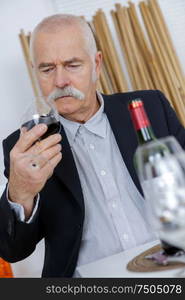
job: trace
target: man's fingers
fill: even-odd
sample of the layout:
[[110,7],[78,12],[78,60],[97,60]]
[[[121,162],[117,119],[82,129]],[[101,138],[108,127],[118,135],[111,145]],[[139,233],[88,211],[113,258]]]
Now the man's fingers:
[[20,133],[21,135],[28,131],[29,130],[25,127],[23,127],[20,129]]
[[45,152],[45,150],[46,150],[57,144],[61,141],[61,137],[62,138],[60,134],[54,134],[50,136],[43,140],[39,141],[36,142],[27,152],[28,156],[30,154],[36,155],[40,153]]
[[48,149],[37,155],[30,155],[31,161],[29,162],[33,165],[34,164],[40,168],[42,168],[54,157],[61,151],[62,147],[60,144],[58,144]]
[[16,150],[17,148],[19,152],[24,152],[30,148],[33,144],[35,142],[47,131],[47,126],[44,124],[38,124],[28,131],[24,132],[24,130],[22,131],[19,139],[15,146]]
[[54,156],[51,160],[50,159],[46,165],[45,163],[45,166],[39,171],[41,172],[43,176],[47,174],[48,174],[49,177],[50,173],[52,173],[54,169],[60,161],[62,158],[62,153],[60,152]]

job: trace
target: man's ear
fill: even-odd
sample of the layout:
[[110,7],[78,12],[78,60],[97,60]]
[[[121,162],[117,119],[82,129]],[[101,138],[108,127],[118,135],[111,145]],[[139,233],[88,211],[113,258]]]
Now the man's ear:
[[102,52],[100,51],[99,50],[96,54],[95,58],[96,72],[98,78],[99,78],[100,70],[101,72],[102,61],[103,57],[102,59]]

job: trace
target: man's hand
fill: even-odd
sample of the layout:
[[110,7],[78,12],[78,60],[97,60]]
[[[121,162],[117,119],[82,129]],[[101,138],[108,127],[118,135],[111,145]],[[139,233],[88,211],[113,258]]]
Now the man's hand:
[[29,131],[22,131],[19,139],[13,148],[10,153],[10,166],[9,189],[9,197],[11,201],[19,203],[24,207],[26,219],[31,215],[34,205],[34,197],[38,194],[45,184],[49,177],[53,174],[53,170],[62,158],[61,149],[61,144],[59,144],[61,140],[61,134],[55,134],[50,136],[45,139],[38,142],[38,140],[47,130],[47,126],[44,124],[40,124],[35,126]]

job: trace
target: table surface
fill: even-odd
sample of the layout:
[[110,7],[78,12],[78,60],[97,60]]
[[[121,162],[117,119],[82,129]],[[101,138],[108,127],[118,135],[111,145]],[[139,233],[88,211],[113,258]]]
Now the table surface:
[[160,243],[159,240],[154,241],[119,253],[105,258],[92,263],[77,267],[77,274],[79,277],[90,278],[108,278],[106,277],[115,278],[150,278],[154,277],[159,278],[161,277],[166,278],[173,277],[171,278],[179,277],[182,270],[182,268],[179,268],[170,270],[150,272],[134,272],[127,270],[126,266],[128,262],[138,255],[152,247]]

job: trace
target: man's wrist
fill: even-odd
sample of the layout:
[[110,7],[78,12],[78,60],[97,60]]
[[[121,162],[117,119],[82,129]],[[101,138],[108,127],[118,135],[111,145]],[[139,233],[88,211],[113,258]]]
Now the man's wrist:
[[27,206],[27,201],[23,203],[20,201],[13,201],[10,199],[9,192],[9,185],[7,185],[6,196],[9,203],[11,207],[14,211],[16,214],[17,218],[21,221],[25,222],[30,223],[33,218],[34,215],[37,209],[39,201],[40,196],[39,195],[39,194],[36,195],[31,202],[32,202],[32,207],[28,206],[30,207]]

